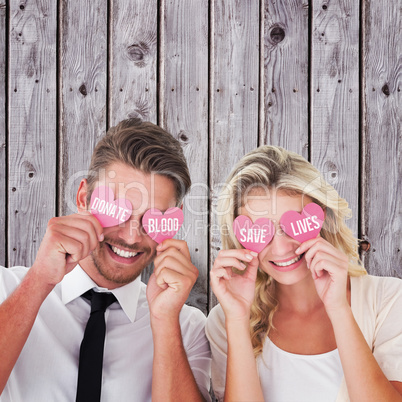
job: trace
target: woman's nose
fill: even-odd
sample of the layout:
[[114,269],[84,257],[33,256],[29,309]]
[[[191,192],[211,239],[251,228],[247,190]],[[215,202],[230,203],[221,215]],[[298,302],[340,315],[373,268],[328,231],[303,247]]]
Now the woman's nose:
[[289,253],[295,250],[295,240],[286,235],[282,229],[278,228],[270,244],[270,251],[272,255],[279,257],[285,257],[289,255]]

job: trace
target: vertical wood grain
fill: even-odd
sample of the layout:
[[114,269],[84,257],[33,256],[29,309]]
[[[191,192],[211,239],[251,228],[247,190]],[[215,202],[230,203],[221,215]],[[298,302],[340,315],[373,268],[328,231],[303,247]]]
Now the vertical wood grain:
[[36,253],[45,231],[48,220],[55,215],[56,183],[56,106],[57,102],[56,83],[56,55],[57,3],[49,0],[39,0],[34,2],[10,0],[9,81],[8,93],[9,115],[8,121],[9,139],[8,223],[8,245],[9,265],[31,265],[34,260]]
[[60,164],[60,214],[65,215],[77,212],[75,198],[80,180],[86,176],[92,152],[98,139],[106,131],[107,87],[107,3],[101,0],[82,2],[78,0],[63,0],[59,18],[60,24],[61,47],[60,52],[60,92],[61,98],[60,125],[61,129]]
[[110,73],[109,94],[110,125],[113,126],[122,120],[131,117],[138,117],[146,121],[157,122],[157,58],[158,4],[157,0],[111,0],[110,41]]
[[363,60],[364,64],[363,99],[364,103],[363,130],[364,134],[363,173],[362,189],[363,189],[362,237],[372,244],[364,259],[365,265],[369,272],[376,275],[395,276],[402,278],[402,205],[401,198],[402,180],[402,141],[401,118],[402,61],[401,28],[402,23],[400,8],[396,3],[381,0],[365,2],[363,18],[364,22]]
[[308,111],[309,87],[308,89],[309,45],[309,5],[307,1],[291,0],[276,2],[265,0],[264,5],[264,75],[263,129],[261,133],[261,143],[281,146],[298,153],[308,158],[308,132],[309,128]]
[[[258,145],[258,132],[259,44],[260,10],[258,1],[242,2],[238,0],[214,0],[211,5],[211,56],[212,54],[210,93],[210,127],[211,131],[210,154],[210,187],[212,192],[210,241],[211,253],[211,267],[221,246],[221,242],[216,213],[216,206],[219,193],[226,178],[234,165],[239,159]],[[210,306],[216,305],[216,299],[211,292],[210,297]]]
[[199,308],[207,314],[208,262],[208,108],[208,0],[202,0],[176,0],[163,2],[161,31],[162,35],[160,62],[164,74],[161,80],[160,124],[176,137],[181,143],[189,165],[192,182],[192,188],[184,201],[184,224],[178,236],[187,241],[193,263],[199,270],[199,277],[190,295],[188,303]]
[[0,2],[0,81],[0,265],[5,266],[6,264],[6,178],[6,111],[6,60],[6,6],[5,2]]
[[346,222],[356,236],[358,223],[359,151],[359,3],[353,0],[340,0],[332,1],[314,0],[313,5],[311,64],[311,100],[312,104],[311,113],[311,162],[321,171],[328,182],[333,185],[340,195],[347,200],[354,216]]

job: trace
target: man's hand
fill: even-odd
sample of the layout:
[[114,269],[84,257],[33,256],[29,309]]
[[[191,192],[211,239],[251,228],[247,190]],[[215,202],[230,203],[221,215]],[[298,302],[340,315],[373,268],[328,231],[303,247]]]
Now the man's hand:
[[48,223],[47,229],[34,263],[31,269],[36,272],[37,276],[48,285],[54,286],[62,280],[64,276],[76,266],[78,262],[88,256],[97,246],[99,242],[103,240],[103,229],[99,222],[93,215],[86,211],[67,216],[52,218]]
[[186,242],[181,240],[169,239],[158,245],[157,250],[157,256],[154,261],[154,272],[149,279],[147,287],[147,297],[151,314],[151,319],[164,320],[168,321],[178,317],[182,307],[187,299],[192,288],[198,276],[198,270],[191,262],[189,250]]

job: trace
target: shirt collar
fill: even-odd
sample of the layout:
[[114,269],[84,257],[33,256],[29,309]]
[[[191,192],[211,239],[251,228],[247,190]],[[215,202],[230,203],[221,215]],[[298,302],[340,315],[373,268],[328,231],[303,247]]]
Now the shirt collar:
[[[61,294],[63,303],[66,304],[79,297],[87,291],[93,288],[99,291],[108,291],[107,289],[99,287],[78,264],[72,271],[65,275],[61,283]],[[141,288],[141,278],[139,275],[135,280],[130,283],[109,291],[114,294],[123,310],[131,322],[134,322],[136,314],[138,301]]]

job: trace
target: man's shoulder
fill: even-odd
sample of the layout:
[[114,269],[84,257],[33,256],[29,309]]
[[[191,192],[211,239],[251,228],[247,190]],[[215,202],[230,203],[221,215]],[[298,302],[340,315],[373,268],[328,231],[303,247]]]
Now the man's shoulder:
[[15,276],[21,277],[23,278],[25,276],[29,269],[29,267],[23,266],[14,266],[9,268],[2,266],[0,266],[1,273],[5,272],[6,273],[12,274]]
[[21,282],[27,273],[29,269],[28,267],[18,266],[7,268],[0,266],[0,302],[1,302],[10,295]]
[[25,276],[27,273],[29,269],[29,267],[21,266],[16,266],[8,268],[1,266],[0,267],[0,281],[4,284],[11,283],[11,284],[15,282],[15,283],[19,284]]

